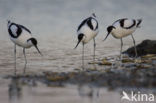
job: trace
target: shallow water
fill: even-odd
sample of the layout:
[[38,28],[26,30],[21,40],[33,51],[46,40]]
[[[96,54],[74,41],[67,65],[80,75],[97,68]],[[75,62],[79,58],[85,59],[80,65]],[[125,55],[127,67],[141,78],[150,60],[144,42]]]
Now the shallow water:
[[[82,86],[69,85],[57,87],[50,87],[41,83],[37,82],[29,82],[29,85],[22,85],[21,82],[14,80],[7,80],[10,82],[9,85],[2,85],[0,91],[1,89],[1,92],[0,99],[2,103],[52,103],[50,102],[57,103],[95,103],[108,102],[112,102],[112,100],[109,98],[108,98],[111,94],[114,99],[113,101],[117,100],[119,101],[120,99],[120,94],[117,92],[112,92],[107,90],[103,88],[97,88],[89,86],[85,86],[81,85]],[[103,97],[107,97],[104,99],[103,98]]]
[[[49,71],[64,72],[73,71],[81,68],[81,44],[76,50],[72,49],[75,47],[77,40],[76,31],[77,27],[83,19],[89,16],[92,12],[96,13],[98,21],[99,19],[100,30],[99,34],[96,39],[97,40],[96,59],[97,61],[101,59],[106,56],[113,55],[118,55],[120,48],[120,40],[117,40],[110,36],[107,41],[103,42],[102,41],[106,35],[106,27],[111,24],[117,19],[125,17],[136,18],[142,18],[143,20],[142,27],[135,32],[134,35],[137,43],[138,43],[145,39],[156,39],[155,32],[156,23],[155,19],[156,1],[154,0],[95,0],[97,1],[89,0],[70,0],[66,1],[56,0],[51,1],[51,0],[0,0],[0,78],[0,99],[2,103],[52,103],[50,102],[59,103],[99,103],[103,102],[110,103],[120,102],[120,98],[121,96],[119,91],[110,91],[105,88],[101,88],[85,86],[85,93],[80,93],[80,88],[76,85],[69,85],[62,87],[49,87],[42,83],[37,83],[37,86],[25,85],[20,85],[21,90],[16,92],[16,86],[14,91],[9,91],[10,86],[8,85],[15,83],[8,79],[1,78],[7,75],[12,75],[14,71],[13,50],[13,43],[9,40],[6,23],[6,19],[9,19],[13,21],[24,25],[28,27],[32,32],[35,37],[37,37],[39,43],[39,47],[44,56],[42,58],[33,47],[26,51],[27,55],[28,62],[27,69],[27,74],[41,74],[45,71]],[[93,41],[85,45],[85,68],[94,68],[94,66],[87,63],[92,61],[93,47]],[[24,60],[22,52],[22,48],[18,48],[17,53],[17,73],[22,75],[24,66]],[[124,50],[133,45],[131,37],[124,38]],[[99,69],[104,69],[107,67],[103,66],[95,65]],[[90,91],[94,91],[93,96],[88,96]],[[98,96],[96,95],[99,90]]]
[[[154,93],[153,90],[144,88],[126,88],[118,89],[114,91],[112,89],[108,89],[103,87],[98,88],[90,85],[68,85],[70,84],[65,85],[61,85],[55,86],[47,85],[43,83],[38,81],[34,81],[33,79],[27,79],[25,78],[21,79],[17,79],[13,78],[11,79],[1,79],[0,93],[0,99],[2,103],[106,103],[104,102],[109,103],[132,103],[125,100],[121,100],[122,95],[123,97],[122,91],[124,91],[130,95],[131,91],[137,93],[139,92],[143,94],[144,93],[148,95],[152,93],[153,94]],[[149,103],[155,103],[155,101],[151,102]],[[146,102],[140,102],[143,103],[148,103]],[[133,103],[139,103],[137,102],[133,101],[135,102]]]

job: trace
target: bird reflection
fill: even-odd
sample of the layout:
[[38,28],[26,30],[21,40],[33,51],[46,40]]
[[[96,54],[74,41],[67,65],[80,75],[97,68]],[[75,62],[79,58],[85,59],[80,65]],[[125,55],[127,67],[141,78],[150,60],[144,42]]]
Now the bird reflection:
[[12,103],[17,103],[17,102],[21,97],[22,93],[21,90],[22,92],[22,87],[21,86],[18,78],[17,77],[13,77],[12,79],[11,77],[11,83],[9,85],[9,89],[8,90],[9,94],[9,98],[11,102]]
[[79,85],[78,88],[79,95],[84,98],[86,97],[91,99],[90,100],[93,102],[91,103],[97,103],[98,102],[99,94],[99,88],[96,88],[92,86],[84,85]]

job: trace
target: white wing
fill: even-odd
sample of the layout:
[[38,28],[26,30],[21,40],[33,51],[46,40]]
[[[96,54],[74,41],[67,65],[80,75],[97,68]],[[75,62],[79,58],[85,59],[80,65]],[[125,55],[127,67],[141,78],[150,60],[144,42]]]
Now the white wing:
[[95,19],[91,19],[91,22],[93,26],[93,30],[99,29],[97,28],[98,24],[97,21]]
[[129,28],[135,26],[136,25],[136,21],[132,19],[128,19],[124,21],[124,26],[125,28]]
[[17,27],[16,25],[12,25],[10,28],[11,31],[14,36],[17,36],[17,32],[16,34],[18,28]]

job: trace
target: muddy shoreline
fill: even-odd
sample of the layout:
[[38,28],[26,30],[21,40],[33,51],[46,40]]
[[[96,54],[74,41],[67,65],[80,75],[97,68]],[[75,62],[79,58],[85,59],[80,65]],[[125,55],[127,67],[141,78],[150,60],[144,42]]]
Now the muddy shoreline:
[[156,68],[155,70],[156,62],[156,55],[148,55],[141,57],[142,58],[136,60],[132,58],[129,58],[126,56],[123,58],[122,63],[120,61],[116,62],[113,64],[111,59],[105,58],[100,61],[98,61],[96,65],[104,66],[102,67],[105,69],[89,69],[89,68],[85,70],[84,71],[80,69],[78,71],[77,69],[70,72],[59,72],[45,71],[41,74],[39,75],[35,74],[17,75],[16,77],[11,75],[6,76],[3,78],[8,79],[10,79],[17,80],[24,83],[29,85],[30,83],[35,85],[36,83],[34,82],[42,82],[42,83],[47,85],[48,86],[63,86],[67,84],[82,85],[91,85],[97,87],[107,87],[112,89],[128,87],[133,88],[133,87],[138,88],[156,88],[156,80],[155,82],[156,74]]

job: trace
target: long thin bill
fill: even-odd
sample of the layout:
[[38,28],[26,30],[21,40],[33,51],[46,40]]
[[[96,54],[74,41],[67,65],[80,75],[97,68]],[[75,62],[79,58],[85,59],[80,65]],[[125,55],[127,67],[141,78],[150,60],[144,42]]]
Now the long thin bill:
[[103,41],[105,41],[106,40],[110,33],[109,32]]
[[40,55],[43,56],[39,49],[38,50],[37,44],[35,47]]
[[76,49],[80,42],[79,40],[78,42],[74,49]]

